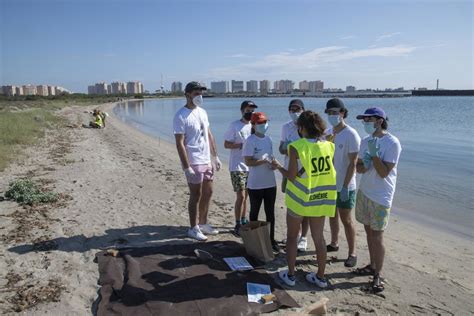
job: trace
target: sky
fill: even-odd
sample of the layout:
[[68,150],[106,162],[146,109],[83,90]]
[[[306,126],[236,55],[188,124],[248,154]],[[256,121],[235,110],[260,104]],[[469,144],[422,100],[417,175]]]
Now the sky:
[[416,1],[390,1],[386,0],[358,1],[313,1],[290,0],[286,1],[190,0],[156,1],[132,0],[0,0],[0,84],[46,84],[62,86],[75,92],[87,92],[87,86],[96,82],[128,81],[135,80],[142,81],[146,90],[153,91],[160,88],[162,75],[165,89],[169,89],[172,82],[198,80],[210,85],[210,81],[227,80],[270,80],[291,79],[297,84],[303,80],[323,80],[326,88],[344,88],[351,84],[359,89],[404,87],[410,89],[417,87],[436,88],[436,80],[440,79],[440,89],[474,89],[473,56],[473,1]]

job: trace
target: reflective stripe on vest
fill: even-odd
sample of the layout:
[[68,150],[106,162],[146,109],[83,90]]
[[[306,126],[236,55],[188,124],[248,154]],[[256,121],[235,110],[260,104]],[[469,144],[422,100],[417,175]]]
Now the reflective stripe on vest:
[[336,184],[336,172],[332,162],[334,154],[334,144],[325,141],[313,143],[303,138],[294,142],[289,145],[294,147],[298,153],[299,159],[305,170],[305,177],[297,175],[294,181],[288,181],[286,189],[285,201],[288,208],[295,213],[302,216],[326,216],[333,217],[335,214],[337,193]]

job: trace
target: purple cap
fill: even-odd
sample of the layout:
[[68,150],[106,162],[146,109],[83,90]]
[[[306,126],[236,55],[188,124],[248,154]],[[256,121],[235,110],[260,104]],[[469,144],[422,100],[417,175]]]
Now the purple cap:
[[359,120],[364,118],[365,117],[377,116],[382,118],[385,119],[387,118],[385,113],[383,109],[378,107],[374,107],[372,108],[368,108],[362,115],[358,115],[356,118]]

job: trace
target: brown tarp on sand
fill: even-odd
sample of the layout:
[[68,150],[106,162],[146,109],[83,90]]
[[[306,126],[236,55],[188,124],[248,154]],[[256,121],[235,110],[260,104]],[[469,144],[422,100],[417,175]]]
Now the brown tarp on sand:
[[[137,248],[121,249],[117,258],[101,251],[97,255],[99,270],[100,299],[98,306],[97,315],[244,315],[251,315],[274,311],[281,307],[298,307],[297,303],[261,268],[243,272],[232,271],[221,258],[246,256],[245,250],[241,244],[231,241],[197,243]],[[271,304],[247,303],[246,282],[269,284],[277,300]],[[194,249],[200,249],[212,254],[213,259],[203,260],[197,258]],[[256,262],[247,257],[248,261],[256,268]]]

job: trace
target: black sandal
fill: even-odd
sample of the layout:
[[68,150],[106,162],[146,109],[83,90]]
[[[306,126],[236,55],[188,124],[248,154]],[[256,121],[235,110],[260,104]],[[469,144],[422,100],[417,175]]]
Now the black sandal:
[[364,267],[360,268],[357,268],[351,272],[353,273],[360,276],[369,276],[374,275],[375,272],[373,268],[369,264]]
[[375,274],[371,285],[373,294],[377,294],[380,293],[384,291],[384,285],[383,278],[381,278],[379,274]]
[[327,252],[336,252],[340,249],[339,248],[338,246],[333,246],[330,244],[328,244],[327,247]]

